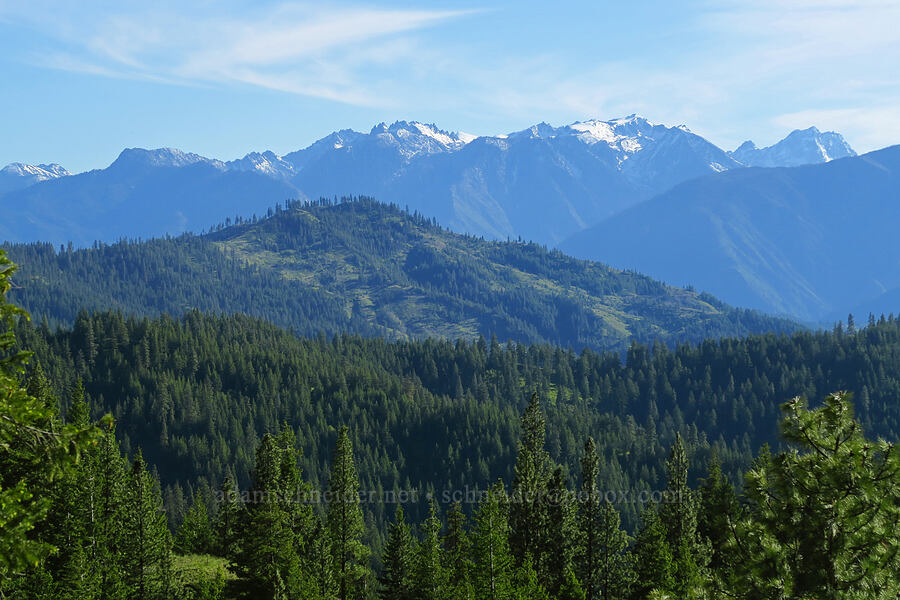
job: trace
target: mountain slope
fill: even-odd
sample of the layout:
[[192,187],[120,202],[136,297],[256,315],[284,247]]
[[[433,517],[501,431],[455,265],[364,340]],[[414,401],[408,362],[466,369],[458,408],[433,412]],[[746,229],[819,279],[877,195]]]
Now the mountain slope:
[[450,233],[427,220],[369,200],[322,206],[295,205],[261,221],[232,226],[202,237],[192,236],[57,253],[51,245],[13,245],[9,255],[22,265],[15,296],[37,316],[70,323],[79,309],[115,308],[139,314],[182,313],[188,308],[255,315],[305,334],[347,331],[398,338],[431,336],[464,337],[495,334],[501,338],[527,342],[546,341],[576,347],[625,349],[630,339],[678,341],[765,331],[796,330],[796,324],[729,307],[710,297],[663,285],[642,275],[614,270],[601,264],[576,260],[533,244],[497,243]]
[[734,304],[793,315],[810,321],[852,309],[862,302],[900,285],[900,243],[895,230],[900,216],[900,145],[865,155],[812,166],[772,169],[743,169],[691,181],[573,237],[561,246],[566,252],[585,258],[600,258],[618,267],[635,269],[674,284],[692,284]]

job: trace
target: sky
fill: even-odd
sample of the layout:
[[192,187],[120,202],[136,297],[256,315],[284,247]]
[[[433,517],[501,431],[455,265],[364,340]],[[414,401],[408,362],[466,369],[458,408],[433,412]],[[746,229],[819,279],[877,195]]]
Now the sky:
[[684,125],[727,150],[750,138],[760,146],[771,145],[794,129],[813,126],[842,133],[859,153],[900,143],[900,3],[896,0],[690,0],[574,1],[370,2],[197,0],[193,2],[0,0],[0,162],[59,163],[75,172],[108,166],[124,147],[173,147],[225,160],[268,149],[283,155],[341,128],[369,131],[374,124],[408,119],[437,124],[441,129],[487,135],[517,131],[544,120],[556,126],[590,118],[610,119],[635,113],[667,125]]

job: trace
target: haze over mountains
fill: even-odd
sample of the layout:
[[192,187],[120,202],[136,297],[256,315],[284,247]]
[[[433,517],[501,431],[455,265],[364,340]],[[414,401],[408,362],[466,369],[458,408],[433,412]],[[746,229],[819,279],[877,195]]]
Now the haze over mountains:
[[561,245],[563,250],[579,257],[601,259],[620,268],[632,268],[676,285],[691,284],[731,303],[796,316],[811,321],[845,319],[849,310],[863,317],[869,312],[900,313],[900,306],[890,300],[900,297],[900,241],[895,231],[900,215],[900,145],[819,165],[772,169],[750,168],[692,180],[580,233]]
[[[771,149],[726,152],[682,126],[668,128],[634,115],[609,121],[591,120],[557,128],[544,123],[508,135],[481,137],[443,131],[436,126],[413,122],[376,125],[368,134],[342,129],[301,150],[280,157],[269,151],[226,162],[172,149],[126,149],[110,167],[37,185],[24,166],[19,180],[4,171],[7,192],[0,201],[9,211],[0,228],[0,237],[14,241],[39,240],[85,246],[96,240],[112,241],[120,237],[146,237],[201,230],[227,216],[261,213],[276,202],[298,197],[311,199],[352,194],[369,195],[420,211],[454,230],[496,239],[521,238],[553,246],[579,231],[691,178],[745,166],[741,161],[792,164],[827,161],[853,152],[837,133],[795,132]],[[825,148],[826,152],[811,152],[810,147]]]

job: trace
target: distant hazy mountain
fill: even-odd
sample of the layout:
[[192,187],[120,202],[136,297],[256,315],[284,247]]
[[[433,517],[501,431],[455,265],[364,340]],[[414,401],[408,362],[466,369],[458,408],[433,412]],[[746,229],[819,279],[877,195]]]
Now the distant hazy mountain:
[[55,163],[50,164],[30,165],[19,163],[11,163],[0,170],[0,194],[30,186],[36,183],[71,175],[66,169]]
[[[151,236],[205,228],[229,216],[264,211],[267,205],[290,198],[368,195],[419,211],[458,231],[496,239],[519,238],[554,245],[579,231],[691,178],[742,167],[744,162],[682,127],[667,127],[634,115],[609,121],[592,120],[556,127],[543,123],[506,135],[480,137],[441,130],[437,125],[403,121],[375,126],[369,133],[339,130],[303,149],[280,156],[270,151],[249,153],[243,158],[226,162],[168,148],[154,150],[126,149],[109,168],[52,182],[13,176],[16,185],[0,201],[12,208],[0,231],[7,239],[89,243],[96,239],[110,241],[122,236]],[[835,134],[820,134],[815,129],[794,133],[772,149],[759,150],[771,162],[822,161],[837,155]],[[810,131],[826,154],[805,151]],[[739,154],[745,161],[753,153],[747,148]]]
[[900,293],[884,294],[900,286],[900,238],[896,231],[900,216],[900,145],[879,151],[817,165],[774,169],[749,168],[695,179],[576,235],[560,246],[565,251],[579,257],[601,259],[619,268],[632,268],[675,285],[691,284],[731,303],[816,320],[843,314],[871,302],[884,310]]
[[821,163],[841,158],[856,156],[855,152],[839,133],[831,132],[820,132],[815,126],[804,130],[795,130],[775,145],[760,149],[751,141],[747,141],[730,154],[734,159],[747,166],[773,167],[786,166],[796,166]]
[[3,218],[0,222],[0,239],[8,241],[28,241],[37,240],[60,244],[71,241],[80,246],[90,245],[96,240],[113,241],[123,237],[144,238],[205,229],[228,218],[266,212],[268,208],[297,195],[296,190],[288,184],[255,172],[228,170],[222,162],[170,149],[153,150],[127,149],[108,168],[46,181],[0,196]]

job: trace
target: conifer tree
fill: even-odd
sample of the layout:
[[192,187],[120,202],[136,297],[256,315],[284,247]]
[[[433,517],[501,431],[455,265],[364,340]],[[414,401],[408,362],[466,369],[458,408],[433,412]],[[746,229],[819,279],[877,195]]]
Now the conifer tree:
[[209,552],[213,545],[213,534],[207,509],[206,502],[196,494],[192,505],[174,536],[174,547],[177,552],[184,554],[204,554]]
[[535,569],[530,555],[527,554],[521,565],[513,568],[513,572],[511,584],[512,590],[512,597],[516,600],[550,600],[551,596],[542,584],[539,575]]
[[560,600],[586,600],[585,592],[573,569],[567,569],[559,592],[556,597]]
[[147,469],[147,465],[139,451],[134,461],[126,488],[123,506],[124,534],[121,547],[128,600],[147,600],[165,597],[166,588],[172,583],[167,580],[171,549],[170,536],[159,494]]
[[213,551],[229,559],[233,559],[240,553],[241,525],[244,520],[245,508],[239,496],[239,492],[230,474],[225,479],[222,484],[214,528],[216,541]]
[[444,568],[444,550],[442,546],[441,529],[442,525],[436,500],[432,498],[429,504],[429,515],[422,527],[422,539],[417,557],[416,580],[417,597],[423,600],[441,600],[448,584]]
[[750,512],[737,529],[735,548],[738,553],[737,593],[745,597],[814,598],[833,600],[848,598],[893,599],[900,594],[900,490],[900,453],[893,442],[867,440],[854,416],[847,393],[829,394],[822,406],[811,410],[804,399],[796,398],[783,405],[782,434],[792,448],[778,455],[763,454],[745,478],[746,495],[750,503]]
[[652,591],[671,592],[675,585],[674,574],[675,567],[672,554],[667,541],[667,533],[655,506],[649,506],[644,509],[642,516],[642,525],[631,552],[631,563],[634,568],[634,577],[630,596],[632,600],[645,600]]
[[579,532],[578,545],[576,553],[576,571],[582,583],[586,600],[593,600],[600,596],[599,584],[600,562],[600,515],[601,495],[597,487],[597,481],[599,473],[599,458],[593,438],[588,438],[584,448],[584,454],[581,460],[581,482],[578,518]]
[[619,513],[610,502],[604,501],[599,510],[597,546],[599,556],[598,583],[599,597],[611,600],[620,600],[626,598],[631,582],[631,568],[626,551],[629,543],[629,537],[625,531],[621,529]]
[[289,463],[294,458],[293,454],[286,453],[275,436],[267,434],[263,438],[257,451],[256,464],[253,474],[253,484],[247,509],[245,522],[241,527],[240,551],[236,558],[239,571],[251,581],[260,594],[274,597],[298,586],[301,580],[299,550],[291,526],[291,518],[288,506],[291,500],[285,496],[294,476]]
[[380,582],[379,597],[383,600],[414,600],[418,595],[416,571],[416,546],[409,527],[406,522],[402,505],[398,504],[395,513],[395,519],[390,528],[382,559],[383,567]]
[[541,574],[545,568],[544,562],[548,554],[547,540],[548,526],[548,489],[552,472],[551,460],[545,448],[546,422],[537,393],[534,393],[521,419],[521,428],[522,434],[518,447],[518,454],[515,466],[509,513],[509,544],[517,563],[521,564],[527,554],[531,556],[536,570]]
[[352,445],[347,427],[343,426],[339,431],[332,466],[329,491],[329,502],[327,508],[327,526],[334,558],[339,600],[361,598],[363,594],[360,588],[367,584],[369,577],[368,564],[369,550],[362,541],[365,530],[359,495],[359,485]]
[[685,447],[680,434],[676,434],[676,438],[666,466],[667,472],[667,487],[663,503],[660,508],[660,518],[666,533],[666,540],[673,559],[675,584],[672,591],[681,598],[691,598],[697,594],[703,580],[705,567],[707,563],[708,552],[697,533],[697,521],[698,501],[696,492],[689,487],[687,482],[689,466]]
[[467,520],[460,503],[455,502],[448,511],[447,530],[444,537],[445,559],[444,566],[447,582],[446,600],[474,600],[474,590],[472,586],[472,576],[471,545],[467,531]]
[[515,567],[509,545],[508,500],[502,482],[498,482],[486,492],[475,515],[475,526],[472,536],[474,563],[473,580],[476,600],[508,600],[513,597],[514,589],[512,580]]
[[740,507],[734,490],[722,471],[718,456],[715,452],[709,464],[708,473],[699,490],[700,502],[697,530],[702,539],[708,540],[710,547],[710,557],[709,568],[710,576],[709,587],[721,590],[732,577],[736,561],[731,541],[733,537],[733,529],[740,519]]
[[[0,595],[10,574],[32,567],[53,550],[51,545],[33,538],[30,533],[45,517],[50,505],[50,499],[44,490],[49,486],[49,481],[75,463],[81,451],[97,440],[98,432],[92,428],[79,428],[54,424],[57,408],[48,390],[30,387],[33,394],[19,384],[32,353],[17,348],[15,329],[17,322],[29,318],[25,311],[6,301],[16,267],[7,257],[5,249],[0,249],[0,525]],[[34,372],[30,383],[41,383]]]
[[573,561],[577,543],[578,532],[576,523],[577,507],[572,493],[568,488],[564,472],[561,467],[556,467],[549,482],[544,511],[546,516],[547,530],[544,535],[543,558],[541,569],[538,573],[543,586],[551,596],[558,597],[567,577],[567,573],[573,569]]
[[308,570],[311,576],[312,586],[317,600],[335,600],[338,591],[335,578],[334,557],[330,538],[324,522],[317,518],[310,543],[310,551],[307,555]]

